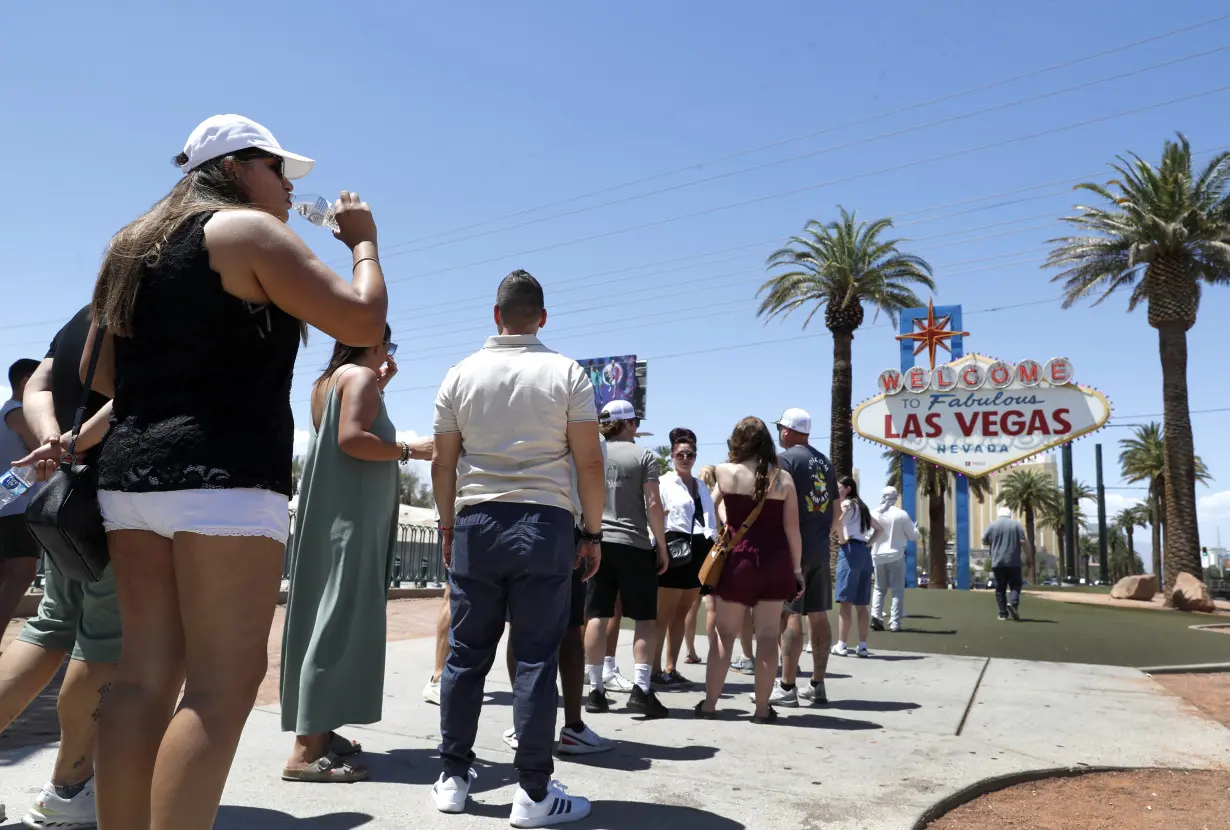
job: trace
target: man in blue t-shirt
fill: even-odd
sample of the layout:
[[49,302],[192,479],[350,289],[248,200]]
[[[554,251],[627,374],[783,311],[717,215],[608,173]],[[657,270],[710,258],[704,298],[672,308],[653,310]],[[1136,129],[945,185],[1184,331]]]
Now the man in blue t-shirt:
[[[799,521],[802,540],[802,562],[805,586],[803,595],[793,603],[783,605],[782,674],[771,695],[770,703],[779,706],[797,706],[800,699],[813,704],[827,703],[824,679],[828,661],[831,633],[827,614],[832,608],[832,580],[830,570],[830,536],[837,499],[837,487],[834,467],[825,455],[808,444],[812,418],[805,410],[794,408],[787,410],[776,423],[782,450],[778,455],[780,468],[793,478],[799,504]],[[810,684],[801,689],[795,687],[803,643],[802,616],[806,614],[812,646],[813,672]]]

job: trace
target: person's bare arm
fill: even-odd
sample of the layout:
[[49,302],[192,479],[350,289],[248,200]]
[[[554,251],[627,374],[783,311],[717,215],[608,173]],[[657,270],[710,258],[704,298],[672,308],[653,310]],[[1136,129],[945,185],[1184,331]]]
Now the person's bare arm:
[[434,497],[439,518],[443,560],[447,569],[451,564],[456,502],[456,492],[458,475],[457,468],[462,448],[462,437],[460,432],[434,434],[431,468],[431,477]]
[[844,544],[849,541],[845,529],[845,519],[849,510],[854,509],[858,509],[848,500],[841,502],[839,518],[837,525],[837,539],[839,544]]
[[[577,421],[568,423],[566,435],[577,477],[577,487],[582,509],[582,524],[587,533],[600,534],[602,527],[602,516],[605,504],[606,486],[605,464],[599,438],[597,421]],[[601,562],[600,549],[597,544],[583,541],[578,550],[578,556],[586,561],[586,570],[582,580],[588,581],[597,571]]]
[[324,264],[288,226],[274,217],[256,209],[219,212],[206,225],[206,239],[211,265],[221,274],[250,272],[269,300],[292,316],[314,326],[334,338],[350,346],[376,346],[382,341],[387,312],[387,290],[378,258],[375,226],[365,204],[341,201],[335,217],[342,229],[340,236],[352,250],[355,262],[350,283],[345,281]]
[[657,574],[662,574],[669,568],[669,556],[665,536],[665,513],[662,502],[658,480],[652,480],[645,483],[643,487],[647,510],[650,529],[656,544],[658,563]]
[[417,438],[413,441],[407,442],[410,450],[410,458],[414,460],[423,460],[430,461],[433,456],[433,449],[434,441],[431,436]]
[[23,397],[23,411],[27,424],[40,443],[50,443],[60,438],[61,430],[55,414],[54,401],[50,385],[52,367],[54,362],[54,358],[44,358],[32,376],[28,379]]
[[[91,388],[109,398],[113,398],[115,393],[114,380],[115,376],[114,357],[114,335],[108,330],[104,335],[99,357],[91,384]],[[91,324],[79,366],[79,379],[84,385],[87,375],[94,343],[98,335],[98,327],[96,321]]]
[[11,411],[5,416],[5,423],[22,441],[27,451],[33,450],[41,444],[29,426],[22,410],[18,408]]
[[340,398],[338,445],[344,453],[356,459],[366,461],[400,461],[402,454],[402,449],[398,442],[385,441],[369,431],[380,410],[381,402],[377,375],[372,370],[361,367],[344,373],[337,384],[337,393]]
[[792,478],[787,474],[781,472],[780,476],[784,479],[783,486],[785,493],[783,507],[783,528],[787,537],[788,545],[795,574],[801,577],[802,573],[802,544],[799,520],[799,510],[797,493]]

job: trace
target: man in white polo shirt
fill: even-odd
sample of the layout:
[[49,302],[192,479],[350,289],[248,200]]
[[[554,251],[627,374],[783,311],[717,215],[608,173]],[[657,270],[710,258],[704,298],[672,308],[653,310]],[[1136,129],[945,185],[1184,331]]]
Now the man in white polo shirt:
[[[515,271],[501,282],[493,315],[499,334],[448,372],[436,399],[432,479],[440,522],[444,561],[449,570],[450,650],[441,681],[442,775],[431,791],[438,810],[455,814],[465,810],[484,684],[508,618],[517,667],[514,688],[514,726],[519,742],[514,762],[521,780],[512,805],[513,827],[543,827],[586,817],[591,805],[552,783],[554,733],[558,699],[555,679],[559,649],[569,622],[572,571],[584,562],[586,580],[599,569],[605,477],[592,384],[577,363],[546,348],[535,335],[547,320],[541,284],[526,271]],[[583,523],[579,546],[575,541],[570,455],[575,466]]]

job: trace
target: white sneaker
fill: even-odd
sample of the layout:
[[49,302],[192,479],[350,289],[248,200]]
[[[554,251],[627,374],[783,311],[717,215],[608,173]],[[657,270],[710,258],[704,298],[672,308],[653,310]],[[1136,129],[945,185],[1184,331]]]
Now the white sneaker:
[[869,652],[868,647],[864,644],[858,645],[856,655],[860,658],[868,658],[871,656]]
[[[770,705],[791,708],[798,706],[798,688],[788,691],[783,688],[780,680],[775,680],[769,700]],[[751,692],[748,697],[755,702],[755,693]]]
[[587,726],[583,725],[579,730],[564,726],[561,730],[557,751],[561,755],[582,755],[602,753],[614,749],[614,742],[602,738]]
[[830,650],[830,654],[836,656],[845,657],[850,654],[850,651],[845,644],[837,643],[839,644],[834,644]]
[[892,622],[889,626],[889,632],[896,633],[901,631],[901,627],[900,623],[896,622]]
[[446,779],[442,772],[432,789],[432,798],[438,810],[442,812],[456,814],[464,811],[469,791],[471,780],[477,777],[476,773],[471,767],[467,777],[456,776]]
[[607,692],[626,693],[630,693],[634,687],[636,685],[617,670],[613,673],[604,676],[604,687]]
[[731,663],[730,671],[735,671],[747,674],[754,672],[755,665],[753,660],[744,657],[739,660]]
[[813,647],[811,641],[808,641],[803,648],[803,653],[812,653]]
[[423,694],[424,700],[430,704],[440,705],[440,699],[441,679],[429,679],[428,684],[424,687]]
[[503,733],[502,739],[511,749],[516,750],[519,748],[519,740],[515,730],[515,728],[510,728]]
[[510,819],[511,826],[517,828],[540,828],[579,820],[589,816],[591,809],[591,803],[585,798],[568,795],[565,788],[557,781],[552,781],[549,786],[546,798],[541,802],[534,802],[522,788],[518,787],[514,798]]
[[50,783],[44,785],[39,795],[22,820],[25,826],[39,830],[43,828],[75,828],[94,827],[96,823],[94,796],[94,782],[92,777],[85,785],[80,792],[70,799],[61,798],[56,792],[54,786]]

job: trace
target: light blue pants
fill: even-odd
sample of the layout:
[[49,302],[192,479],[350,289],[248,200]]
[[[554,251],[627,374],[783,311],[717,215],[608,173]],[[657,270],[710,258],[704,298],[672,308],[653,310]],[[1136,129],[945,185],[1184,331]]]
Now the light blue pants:
[[904,558],[893,562],[875,565],[875,581],[871,609],[872,617],[881,618],[885,593],[891,591],[891,623],[900,626],[904,605],[906,566]]

